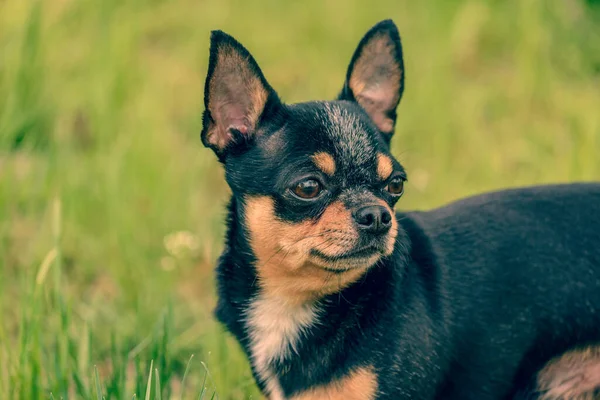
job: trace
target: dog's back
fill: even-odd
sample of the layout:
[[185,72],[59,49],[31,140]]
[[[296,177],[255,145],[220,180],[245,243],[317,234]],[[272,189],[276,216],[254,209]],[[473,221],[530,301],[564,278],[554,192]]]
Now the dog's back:
[[[570,184],[501,191],[469,198],[429,212],[407,213],[400,218],[410,235],[415,249],[423,249],[443,274],[439,294],[450,301],[446,304],[452,317],[450,329],[456,356],[447,364],[453,383],[443,398],[478,398],[493,392],[495,386],[502,387],[511,381],[517,389],[527,384],[532,376],[547,360],[579,344],[600,341],[600,184]],[[476,390],[471,383],[488,381]]]

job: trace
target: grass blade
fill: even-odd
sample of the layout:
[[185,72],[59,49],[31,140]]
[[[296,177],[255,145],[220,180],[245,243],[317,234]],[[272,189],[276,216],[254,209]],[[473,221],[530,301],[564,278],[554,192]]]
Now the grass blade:
[[203,385],[203,389],[201,393],[199,398],[203,400],[205,393],[206,395],[206,385],[207,376],[210,381],[212,388],[213,393],[211,397],[211,400],[215,398],[216,395],[217,397],[215,385],[211,374],[206,364],[202,361],[201,360],[201,364],[205,370],[205,375]]
[[102,390],[100,380],[97,366],[94,366],[95,376],[95,380],[96,392],[97,400],[102,400],[103,398]]
[[155,368],[155,400],[162,400],[161,388],[160,384],[160,380],[159,373],[157,368]]
[[151,360],[150,368],[149,373],[146,390],[145,396],[145,400],[150,400],[151,390],[152,376],[153,364],[153,360]]
[[205,370],[205,372],[203,382],[201,387],[202,387],[199,397],[199,400],[203,399],[206,391],[206,384],[208,373],[209,372]]
[[186,378],[191,364],[192,358],[193,360],[194,355],[192,354],[189,359],[186,366],[183,376],[181,384],[181,395],[180,400],[184,400],[185,386]]

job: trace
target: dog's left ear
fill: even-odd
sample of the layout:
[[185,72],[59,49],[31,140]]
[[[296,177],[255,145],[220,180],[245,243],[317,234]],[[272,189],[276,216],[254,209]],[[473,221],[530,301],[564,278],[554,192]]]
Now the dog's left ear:
[[383,20],[369,30],[360,42],[353,56],[349,66],[344,87],[338,98],[342,100],[356,101],[367,113],[389,143],[394,130],[396,119],[396,109],[401,99],[404,87],[404,70],[402,50],[400,38],[396,25],[390,20]]

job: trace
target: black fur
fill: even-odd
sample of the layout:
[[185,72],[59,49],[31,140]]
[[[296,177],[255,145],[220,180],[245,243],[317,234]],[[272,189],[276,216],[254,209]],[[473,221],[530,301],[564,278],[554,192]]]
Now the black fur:
[[[400,228],[393,254],[378,261],[360,280],[339,292],[318,299],[320,322],[301,334],[294,356],[272,363],[285,397],[340,379],[359,366],[374,366],[378,384],[377,399],[507,399],[523,395],[536,373],[553,357],[581,344],[600,342],[600,183],[584,183],[507,190],[469,198],[429,212],[403,212],[396,214]],[[319,218],[325,207],[337,198],[351,210],[375,198],[384,200],[392,207],[398,199],[390,197],[374,171],[377,153],[389,154],[388,139],[380,134],[365,112],[355,103],[346,83],[338,101],[285,105],[279,101],[248,52],[224,33],[214,33],[207,83],[213,73],[215,48],[221,40],[237,45],[272,95],[256,132],[243,146],[216,153],[225,164],[226,178],[233,192],[229,207],[226,246],[217,268],[219,302],[215,314],[250,355],[247,310],[259,294],[256,263],[245,220],[245,200],[250,196],[269,196],[276,204],[276,218],[292,223]],[[298,200],[287,190],[296,180],[309,175],[325,182],[326,193],[315,201]],[[316,170],[307,157],[321,150],[334,155],[339,166],[334,177],[328,177]],[[376,30],[387,30],[398,46],[397,60],[403,69],[400,39],[391,20],[376,25],[362,41],[351,62],[350,71],[362,46]],[[394,159],[394,176],[406,179],[404,168]],[[211,115],[205,110],[205,124]],[[257,375],[258,386],[265,388]]]

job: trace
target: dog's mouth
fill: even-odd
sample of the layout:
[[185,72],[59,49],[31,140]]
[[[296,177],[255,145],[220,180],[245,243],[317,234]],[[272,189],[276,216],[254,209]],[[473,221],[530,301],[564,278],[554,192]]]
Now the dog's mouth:
[[379,253],[380,255],[383,250],[374,245],[360,248],[355,250],[351,250],[335,256],[325,254],[320,251],[315,249],[311,250],[311,255],[322,259],[329,262],[333,262],[346,260],[353,259],[360,259],[369,258]]
[[373,264],[376,260],[384,255],[384,250],[378,246],[372,245],[348,251],[334,256],[326,254],[316,249],[311,250],[310,254],[320,267],[327,271],[335,273],[342,273],[354,269],[367,267]]

